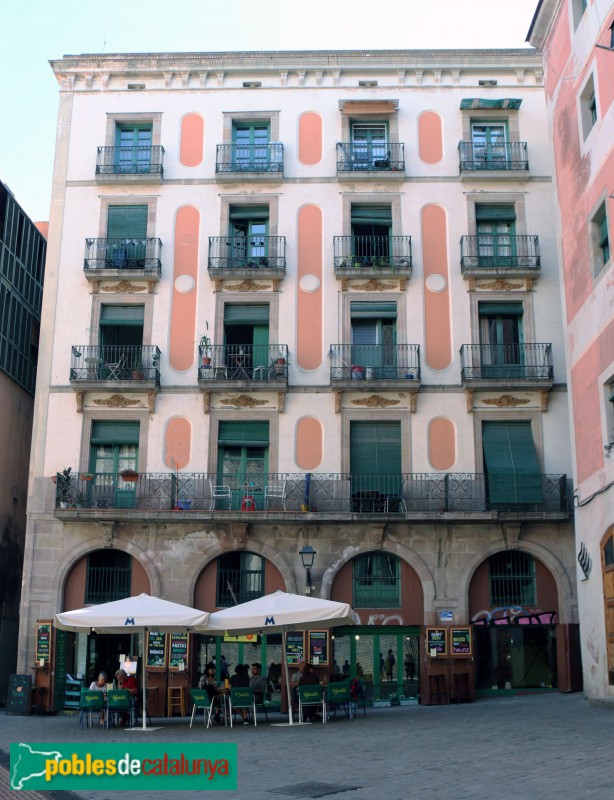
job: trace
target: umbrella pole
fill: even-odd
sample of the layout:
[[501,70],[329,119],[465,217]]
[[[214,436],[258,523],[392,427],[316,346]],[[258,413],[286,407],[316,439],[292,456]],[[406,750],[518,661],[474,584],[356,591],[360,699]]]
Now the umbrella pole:
[[146,670],[145,666],[147,637],[146,636],[146,630],[144,627],[143,632],[142,664],[142,726],[144,731],[146,728],[146,721],[147,715],[146,702],[147,698],[146,693]]
[[293,714],[291,692],[286,651],[286,637],[287,631],[286,626],[282,626],[282,655],[284,663],[287,697],[289,720],[289,724],[293,726]]

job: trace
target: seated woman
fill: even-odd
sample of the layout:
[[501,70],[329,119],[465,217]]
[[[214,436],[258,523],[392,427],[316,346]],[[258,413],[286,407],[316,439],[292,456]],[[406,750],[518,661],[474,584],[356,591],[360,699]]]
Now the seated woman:
[[[230,679],[230,684],[232,688],[250,687],[250,682],[249,678],[244,664],[238,664],[235,668],[235,674]],[[248,709],[241,708],[237,709],[243,720],[243,724],[245,725],[249,724],[249,718]]]
[[[126,689],[136,704],[138,692],[138,684],[136,678],[132,675],[128,675],[125,670],[120,668],[115,674],[117,685],[119,689]],[[121,715],[119,723],[121,727],[129,724],[130,720],[130,716],[127,712]]]
[[211,663],[205,667],[205,671],[199,681],[199,688],[206,690],[211,702],[214,698],[218,698],[219,702],[213,717],[213,721],[217,724],[223,724],[220,713],[220,708],[223,701],[224,689],[216,683],[215,674],[215,666]]
[[[89,687],[90,691],[101,691],[106,698],[107,684],[107,676],[106,672],[102,671],[99,674],[97,679],[91,683]],[[104,726],[104,710],[101,710],[99,718],[99,726]]]

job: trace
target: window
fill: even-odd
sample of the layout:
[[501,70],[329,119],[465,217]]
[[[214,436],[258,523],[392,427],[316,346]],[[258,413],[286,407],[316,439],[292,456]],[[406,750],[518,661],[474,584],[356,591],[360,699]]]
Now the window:
[[614,686],[614,536],[613,529],[610,528],[605,537],[602,546],[602,561],[605,613],[605,626],[608,675],[609,684]]
[[475,210],[476,216],[476,230],[478,238],[478,264],[482,267],[491,267],[510,266],[515,263],[516,247],[515,227],[516,223],[515,210],[513,206],[493,206],[476,204]]
[[231,266],[235,268],[249,268],[266,267],[268,263],[269,247],[269,210],[267,206],[230,206],[229,216],[230,226],[229,225],[231,239],[229,243]]
[[471,135],[474,169],[499,169],[505,166],[508,160],[507,137],[506,125],[501,123],[479,122],[473,122],[471,126]]
[[230,380],[252,380],[262,376],[262,372],[270,366],[269,327],[269,304],[233,304],[227,303],[224,307],[224,346],[225,365]]
[[357,557],[352,562],[353,597],[352,604],[354,608],[398,608],[401,604],[401,591],[400,563],[397,556],[374,552]]
[[506,552],[493,555],[489,560],[489,574],[490,604],[491,608],[511,606],[519,606],[524,607],[536,605],[536,592],[535,563],[532,556],[518,552]]
[[373,123],[351,122],[351,152],[352,168],[356,170],[371,170],[375,168],[379,169],[388,157],[388,129],[386,123]]
[[120,474],[125,470],[137,470],[140,426],[138,422],[93,421],[90,442],[90,470],[95,476],[94,480],[88,483],[88,490],[98,507],[125,508],[133,508],[135,504],[136,483],[123,480]]
[[591,229],[593,244],[593,252],[595,268],[595,274],[598,274],[609,261],[611,256],[611,252],[608,229],[608,221],[605,202],[600,206],[592,220]]
[[147,123],[142,125],[118,125],[116,131],[116,137],[115,164],[117,172],[130,173],[149,172],[152,152],[152,125]]
[[598,112],[594,79],[593,75],[591,75],[585,85],[580,95],[580,114],[583,137],[585,141],[598,119]]
[[523,307],[521,303],[478,303],[480,342],[480,364],[483,377],[499,378],[514,377],[520,377],[524,374],[523,365],[524,356],[523,337]]
[[374,422],[350,421],[351,511],[362,513],[383,513],[390,509],[391,500],[397,501],[402,495],[402,462],[401,423],[397,421],[378,421]]
[[269,144],[270,140],[270,125],[268,121],[249,123],[233,123],[232,138],[233,146],[233,168],[238,171],[266,171],[270,168],[271,156]]
[[369,377],[375,379],[397,378],[397,352],[396,343],[397,311],[396,302],[370,302],[352,301],[350,305],[350,313],[352,344],[351,357],[352,365],[370,369]]
[[218,467],[217,484],[230,486],[232,493],[232,508],[238,511],[250,499],[249,506],[253,503],[260,511],[263,507],[263,491],[267,481],[269,445],[269,423],[265,421],[220,421],[218,432]]
[[542,502],[541,473],[533,440],[530,422],[486,422],[482,422],[482,438],[488,500],[491,508],[534,504]]
[[262,597],[264,593],[265,573],[264,559],[259,555],[248,552],[229,552],[219,557],[217,561],[217,599],[216,603],[218,607],[229,607]]
[[107,218],[107,243],[106,262],[105,266],[111,269],[143,268],[145,264],[147,241],[148,206],[140,206],[120,205],[118,206],[109,206]]
[[85,604],[96,604],[123,599],[131,595],[131,558],[129,554],[114,550],[98,550],[88,555],[87,562],[85,598]]
[[389,263],[391,254],[392,211],[391,206],[363,206],[352,204],[351,209],[352,255],[354,266],[376,266]]

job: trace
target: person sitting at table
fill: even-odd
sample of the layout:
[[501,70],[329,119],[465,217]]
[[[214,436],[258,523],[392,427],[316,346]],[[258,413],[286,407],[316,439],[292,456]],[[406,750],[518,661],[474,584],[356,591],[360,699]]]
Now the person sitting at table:
[[[205,671],[199,681],[199,688],[207,691],[210,701],[217,697],[222,698],[224,694],[224,688],[218,685],[215,678],[215,665],[211,663],[205,667]],[[217,724],[223,724],[220,713],[220,705],[218,705],[215,710],[213,721]]]
[[[313,670],[313,667],[311,663],[305,663],[302,675],[299,681],[299,686],[320,685],[320,680],[317,675]],[[307,721],[316,719],[317,715],[315,709],[312,707],[306,707],[304,714],[304,719]]]
[[[230,678],[230,684],[231,688],[248,688],[250,685],[250,680],[244,664],[237,664],[235,668],[235,673]],[[249,724],[249,718],[248,709],[241,708],[236,710],[238,711],[243,720],[243,724],[245,725]]]
[[265,695],[267,688],[267,679],[262,674],[262,664],[256,662],[251,665],[251,676],[249,682],[250,687],[254,690],[255,703],[262,704],[264,701]]
[[[117,685],[119,689],[126,689],[129,693],[136,704],[138,692],[138,684],[136,678],[132,675],[128,675],[125,670],[120,668],[115,674]],[[130,715],[127,713],[123,713],[120,718],[119,722],[120,726],[126,726],[130,720]]]
[[[91,691],[102,691],[106,698],[107,684],[107,676],[106,672],[102,671],[98,674],[98,678],[91,683],[89,689]],[[104,710],[101,710],[99,718],[99,725],[102,726],[104,725]]]

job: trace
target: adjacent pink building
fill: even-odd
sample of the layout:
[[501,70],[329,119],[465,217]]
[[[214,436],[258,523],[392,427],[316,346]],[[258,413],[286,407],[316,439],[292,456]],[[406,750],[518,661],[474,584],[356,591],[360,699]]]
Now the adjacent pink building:
[[561,236],[560,243],[564,313],[566,317],[569,393],[573,442],[580,621],[585,691],[589,697],[614,697],[614,340],[612,246],[614,210],[614,8],[609,0],[540,0],[527,39],[544,53],[546,99],[554,149]]

